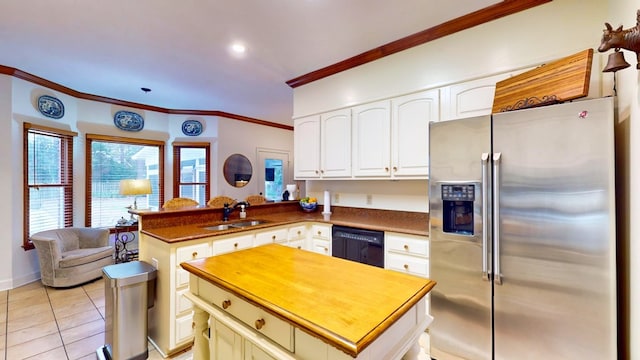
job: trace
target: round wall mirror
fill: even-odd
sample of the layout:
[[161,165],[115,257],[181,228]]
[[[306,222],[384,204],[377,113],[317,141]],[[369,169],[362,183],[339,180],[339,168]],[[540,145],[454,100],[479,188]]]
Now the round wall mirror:
[[248,158],[240,154],[232,154],[224,161],[223,171],[225,179],[231,186],[238,187],[242,187],[249,183],[252,176],[252,165]]

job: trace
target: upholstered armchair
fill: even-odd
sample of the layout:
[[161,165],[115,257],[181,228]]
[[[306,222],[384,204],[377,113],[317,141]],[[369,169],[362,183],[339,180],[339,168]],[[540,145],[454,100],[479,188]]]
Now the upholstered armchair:
[[38,253],[42,284],[53,287],[69,287],[84,283],[102,276],[102,267],[114,263],[113,247],[109,245],[109,229],[79,228],[70,227],[39,232],[30,237]]

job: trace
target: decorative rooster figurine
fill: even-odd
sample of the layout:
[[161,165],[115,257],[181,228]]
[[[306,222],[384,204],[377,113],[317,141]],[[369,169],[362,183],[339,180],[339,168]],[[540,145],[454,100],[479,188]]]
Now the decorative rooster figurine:
[[621,24],[615,31],[609,23],[605,23],[606,29],[603,30],[603,36],[598,51],[600,52],[604,52],[612,48],[616,49],[620,49],[620,48],[632,51],[636,53],[637,63],[636,68],[640,70],[640,10],[637,11],[637,21],[635,27],[623,30],[623,26]]

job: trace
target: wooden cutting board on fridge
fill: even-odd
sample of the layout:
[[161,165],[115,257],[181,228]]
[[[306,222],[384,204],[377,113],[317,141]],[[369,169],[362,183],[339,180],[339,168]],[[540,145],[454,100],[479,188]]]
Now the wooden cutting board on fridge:
[[589,87],[593,55],[593,49],[588,49],[550,63],[542,65],[534,69],[501,81],[496,84],[492,113],[502,112],[559,103],[587,96]]

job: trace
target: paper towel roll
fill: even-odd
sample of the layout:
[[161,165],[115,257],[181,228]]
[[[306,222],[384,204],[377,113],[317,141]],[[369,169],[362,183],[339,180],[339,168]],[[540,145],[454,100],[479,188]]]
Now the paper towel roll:
[[330,211],[330,194],[328,190],[325,190],[324,193],[324,205],[323,212],[325,213],[329,213]]

